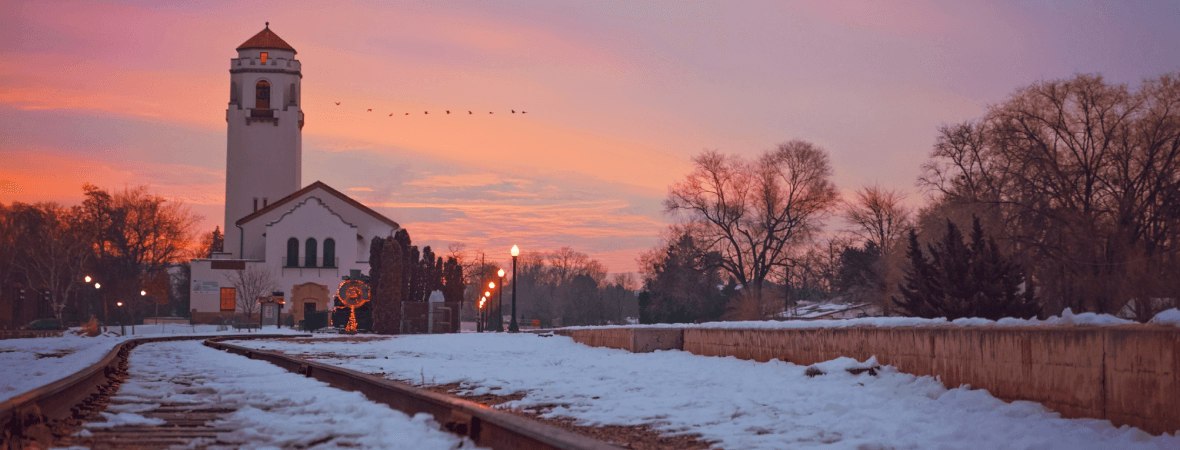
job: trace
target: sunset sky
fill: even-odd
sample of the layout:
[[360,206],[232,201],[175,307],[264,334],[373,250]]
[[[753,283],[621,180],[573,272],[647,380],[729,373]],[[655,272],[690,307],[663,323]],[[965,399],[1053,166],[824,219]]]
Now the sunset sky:
[[1180,2],[1086,1],[772,2],[501,1],[173,2],[16,2],[0,7],[0,201],[79,203],[84,181],[110,188],[146,184],[155,192],[190,204],[208,230],[223,223],[229,64],[236,47],[269,24],[272,30],[295,48],[303,69],[303,184],[321,180],[402,224],[418,244],[442,247],[457,241],[488,252],[488,259],[506,259],[510,245],[541,251],[568,245],[602,261],[613,272],[636,271],[635,257],[658,243],[658,234],[673,220],[660,206],[670,186],[691,171],[691,157],[706,149],[751,156],[793,138],[814,142],[831,152],[837,186],[846,191],[871,183],[906,190],[916,206],[922,194],[913,186],[941,125],[975,118],[1023,85],[1095,72],[1116,83],[1133,83],[1180,69]]

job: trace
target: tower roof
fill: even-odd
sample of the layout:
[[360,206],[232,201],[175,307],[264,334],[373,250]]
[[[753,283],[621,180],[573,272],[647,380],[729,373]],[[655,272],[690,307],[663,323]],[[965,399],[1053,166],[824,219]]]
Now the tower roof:
[[294,53],[298,53],[291,46],[269,29],[269,24],[268,22],[266,28],[255,35],[239,46],[236,50],[252,49],[256,48],[271,49],[289,50]]

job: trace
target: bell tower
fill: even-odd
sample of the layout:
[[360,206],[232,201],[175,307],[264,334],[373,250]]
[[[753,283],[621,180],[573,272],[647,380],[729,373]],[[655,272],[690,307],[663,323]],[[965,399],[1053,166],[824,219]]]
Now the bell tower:
[[270,30],[268,22],[266,28],[237,47],[238,57],[231,60],[231,80],[229,102],[226,113],[227,127],[227,147],[225,221],[225,250],[240,259],[241,232],[235,224],[238,220],[298,190],[301,186],[301,132],[304,122],[300,99],[301,63],[295,59],[296,50]]

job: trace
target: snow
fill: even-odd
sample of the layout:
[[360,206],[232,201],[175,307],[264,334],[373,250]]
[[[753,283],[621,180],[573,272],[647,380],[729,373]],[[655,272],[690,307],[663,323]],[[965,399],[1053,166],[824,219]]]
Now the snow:
[[[767,321],[747,321],[713,322],[697,324],[654,324],[625,326],[639,328],[708,328],[731,329],[789,329],[812,328],[837,328],[861,326],[890,327],[972,326],[1034,327],[1039,326],[1111,326],[1135,324],[1136,322],[1105,314],[1085,313],[1075,314],[1067,307],[1060,316],[1050,317],[1044,320],[1033,319],[1003,318],[997,321],[981,318],[962,318],[950,321],[945,318],[930,319],[910,317],[872,317],[849,319]],[[581,326],[563,328],[572,330],[583,329],[616,328],[621,326]]]
[[808,378],[805,367],[774,360],[762,363],[735,359],[697,356],[680,350],[635,354],[620,350],[583,346],[563,336],[546,337],[530,334],[472,333],[444,335],[410,335],[365,342],[347,342],[300,338],[299,342],[243,341],[240,345],[304,356],[351,369],[418,384],[460,383],[463,394],[525,394],[524,398],[502,406],[542,412],[545,417],[569,417],[581,425],[647,425],[664,434],[697,434],[723,448],[771,449],[819,446],[836,449],[931,448],[1143,449],[1180,448],[1180,439],[1172,435],[1152,436],[1131,427],[1114,428],[1109,421],[1090,419],[1063,419],[1036,402],[1002,402],[983,390],[945,389],[937,379],[900,373],[888,365],[877,370],[877,375],[854,375],[844,369],[875,366],[875,359],[861,362],[845,357],[815,365],[827,374]]
[[[243,334],[232,330],[219,332],[216,325],[186,325],[169,324],[135,326],[136,335],[118,336],[119,327],[110,327],[112,331],[95,337],[80,336],[68,331],[61,337],[0,340],[0,402],[69,376],[99,361],[116,345],[130,338],[175,335],[208,335]],[[299,332],[288,328],[278,329],[270,326],[263,331],[269,334],[294,334]]]
[[1180,327],[1180,309],[1172,308],[1159,313],[1149,321],[1150,324],[1169,325]]
[[[165,403],[197,403],[196,408],[218,407],[237,410],[212,423],[215,427],[233,430],[217,435],[218,444],[234,448],[305,448],[313,444],[317,448],[442,449],[473,448],[473,441],[443,431],[429,414],[408,415],[368,400],[361,393],[338,390],[322,382],[291,373],[274,365],[205,347],[198,340],[144,344],[132,351],[129,362],[130,377],[112,399],[123,404],[112,413],[103,413],[112,422],[89,424],[89,428],[139,424],[153,425],[163,422],[135,414]],[[209,445],[213,442],[194,442],[195,446]]]

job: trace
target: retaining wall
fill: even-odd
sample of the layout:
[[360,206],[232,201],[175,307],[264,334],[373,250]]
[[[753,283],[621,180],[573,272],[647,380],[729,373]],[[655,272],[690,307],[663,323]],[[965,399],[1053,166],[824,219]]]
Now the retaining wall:
[[948,388],[965,385],[988,390],[994,396],[1007,401],[1022,400],[1038,402],[1068,418],[1095,418],[1111,420],[1116,426],[1130,425],[1155,434],[1180,432],[1180,328],[1131,325],[1114,327],[868,327],[781,329],[655,328],[626,328],[563,330],[557,332],[583,344],[623,349],[635,352],[678,349],[704,356],[727,356],[763,362],[776,359],[806,366],[844,356],[862,360],[874,355],[881,364],[896,366],[902,372],[922,376],[937,376]]

